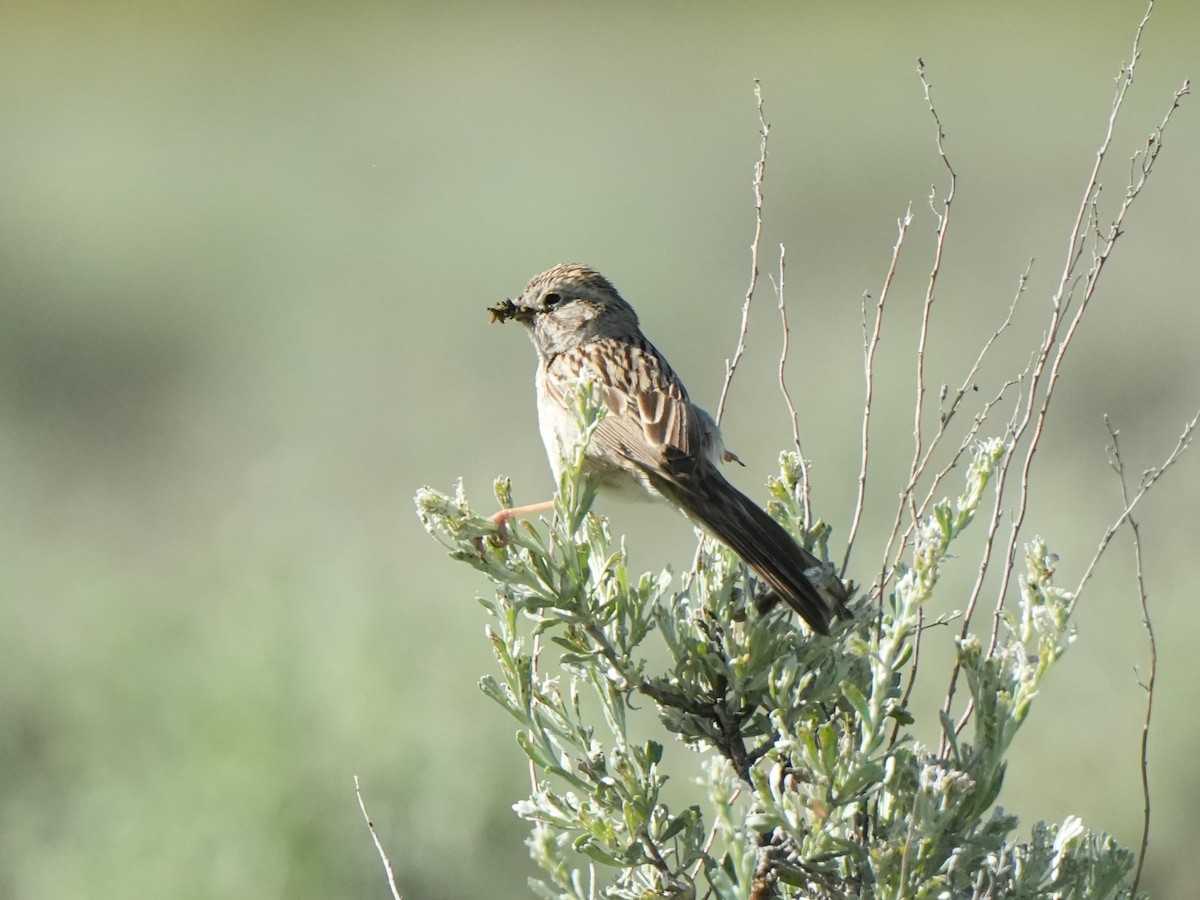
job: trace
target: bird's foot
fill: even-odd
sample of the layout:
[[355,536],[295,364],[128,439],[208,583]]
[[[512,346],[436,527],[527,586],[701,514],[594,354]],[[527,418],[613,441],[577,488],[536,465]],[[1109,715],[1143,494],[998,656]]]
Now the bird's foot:
[[476,539],[476,544],[481,554],[486,549],[485,542],[494,547],[505,547],[510,541],[508,522],[515,518],[524,517],[553,508],[553,500],[522,506],[503,509],[491,516],[491,520],[497,527],[497,532],[486,537],[482,536]]

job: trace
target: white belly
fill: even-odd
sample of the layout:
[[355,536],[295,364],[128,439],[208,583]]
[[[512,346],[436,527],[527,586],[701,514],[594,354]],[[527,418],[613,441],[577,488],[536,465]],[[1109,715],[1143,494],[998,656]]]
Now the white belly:
[[[548,395],[541,387],[542,372],[540,366],[537,376],[539,429],[556,482],[561,478],[564,454],[572,453],[579,441],[581,433],[573,410],[565,408],[554,400],[544,400]],[[626,499],[645,500],[657,495],[655,491],[620,465],[606,460],[603,453],[598,453],[594,447],[589,447],[585,462],[585,470],[600,477],[600,485],[607,496],[616,495]]]

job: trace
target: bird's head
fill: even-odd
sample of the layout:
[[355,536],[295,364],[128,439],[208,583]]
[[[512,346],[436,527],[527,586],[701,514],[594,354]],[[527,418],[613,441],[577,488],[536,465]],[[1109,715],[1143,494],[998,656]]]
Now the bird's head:
[[493,321],[503,322],[514,318],[529,328],[533,343],[543,357],[552,356],[598,338],[636,333],[638,328],[637,314],[620,296],[611,283],[596,270],[580,264],[561,264],[533,277],[516,300],[508,299],[489,309]]

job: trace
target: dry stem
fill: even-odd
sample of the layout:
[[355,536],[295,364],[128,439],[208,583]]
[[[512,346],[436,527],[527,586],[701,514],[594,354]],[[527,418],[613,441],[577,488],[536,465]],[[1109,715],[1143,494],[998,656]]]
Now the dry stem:
[[743,305],[738,339],[733,356],[726,361],[724,381],[715,417],[717,425],[721,423],[730,386],[737,366],[744,352],[748,330],[750,309],[759,274],[758,258],[763,226],[763,187],[770,126],[765,122],[761,86],[756,78],[755,83],[755,94],[760,127],[760,156],[755,165],[753,183],[756,217],[754,237],[751,244],[751,274]]
[[[1128,521],[1133,535],[1133,548],[1140,606],[1148,640],[1150,663],[1148,680],[1142,685],[1147,696],[1140,746],[1139,765],[1143,796],[1143,823],[1141,843],[1131,894],[1137,896],[1148,847],[1151,812],[1151,800],[1148,776],[1148,745],[1157,671],[1157,646],[1148,606],[1148,596],[1144,575],[1142,544],[1139,525],[1131,516]],[[1129,487],[1119,446],[1118,431],[1113,428],[1106,414],[1105,423],[1112,440],[1110,448],[1110,462],[1118,477],[1123,505],[1127,509],[1130,504]]]
[[394,900],[402,900],[396,884],[393,870],[389,860],[366,809],[364,800],[361,792],[359,776],[353,776],[356,795],[360,809],[365,820],[379,856],[384,866],[391,894]]
[[784,290],[785,286],[786,252],[784,245],[780,243],[778,281],[773,280],[778,302],[782,334],[782,346],[778,369],[778,383],[789,413],[793,439],[799,463],[804,530],[808,531],[812,526],[811,496],[807,465],[800,440],[798,414],[787,386],[785,372],[789,348],[790,331],[788,321]]

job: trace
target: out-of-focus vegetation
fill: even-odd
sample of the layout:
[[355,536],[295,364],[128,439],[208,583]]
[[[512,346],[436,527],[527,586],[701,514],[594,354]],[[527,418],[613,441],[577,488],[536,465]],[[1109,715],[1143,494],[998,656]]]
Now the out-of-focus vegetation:
[[[1031,255],[1028,328],[1052,288],[1113,89],[1143,7],[1134,3],[857,5],[522,5],[53,2],[0,7],[0,896],[386,897],[386,885],[352,794],[357,773],[407,899],[522,895],[531,867],[511,807],[528,783],[507,718],[477,692],[477,676],[492,669],[473,579],[433,551],[412,512],[413,489],[463,476],[475,497],[501,472],[512,475],[519,502],[544,498],[552,485],[534,421],[531,350],[518,335],[488,328],[484,308],[554,261],[589,261],[614,279],[699,400],[713,406],[744,294],[752,221],[750,171],[758,152],[752,78],[762,79],[772,131],[764,247],[787,243],[794,379],[819,514],[844,534],[853,507],[861,395],[860,295],[881,285],[899,217],[911,201],[917,217],[878,369],[897,404],[879,406],[875,448],[908,465],[913,320],[933,239],[928,187],[943,178],[914,67],[924,56],[960,182],[934,326],[930,384],[951,381],[1000,318]],[[1200,401],[1194,249],[1200,230],[1200,116],[1185,108],[1109,271],[1061,386],[1029,525],[1056,546],[1070,584],[1121,503],[1105,457],[1104,411],[1122,430],[1122,451],[1132,469],[1157,463]],[[1136,759],[1143,699],[1133,667],[1146,665],[1132,572],[1120,541],[1075,616],[1081,634],[1015,746],[1006,791],[1023,817],[1059,820],[1071,812],[1135,847],[1142,814]],[[1161,897],[1188,897],[1198,876],[1193,652],[1199,460],[1188,459],[1147,503],[1141,518],[1162,662],[1150,771],[1156,806],[1146,887]],[[769,292],[763,293],[726,420],[727,443],[748,463],[738,482],[756,497],[790,431],[773,381],[779,342]],[[1200,11],[1177,4],[1157,9],[1113,152],[1131,154],[1195,68]],[[686,564],[691,530],[668,510],[612,507],[614,527],[632,533],[633,565]],[[887,533],[889,506],[869,511],[859,548]]]

